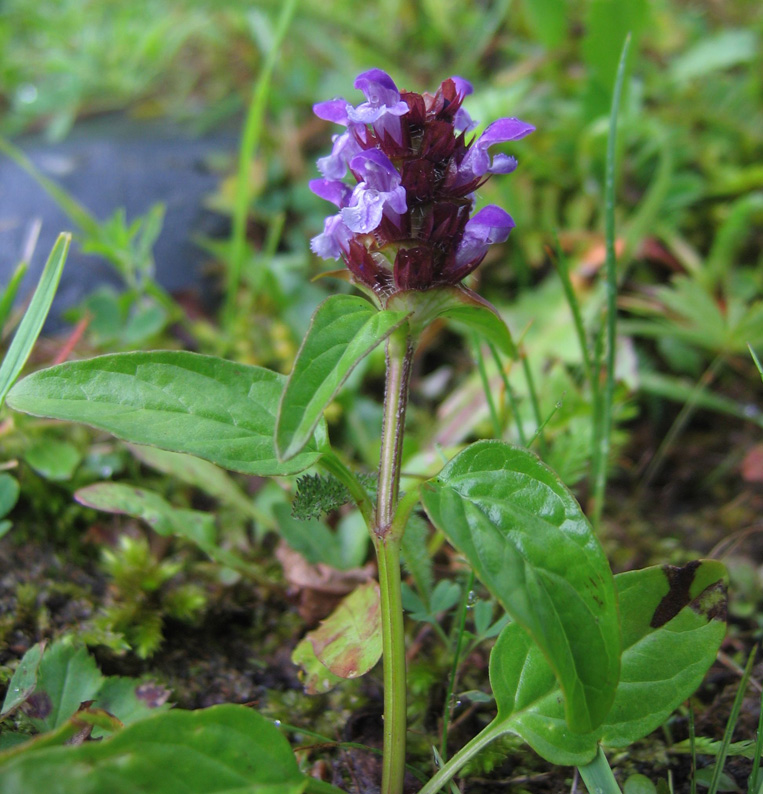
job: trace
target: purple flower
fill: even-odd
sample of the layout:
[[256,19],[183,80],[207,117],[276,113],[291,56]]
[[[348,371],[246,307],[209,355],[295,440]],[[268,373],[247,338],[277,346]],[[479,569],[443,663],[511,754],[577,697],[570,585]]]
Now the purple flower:
[[460,275],[459,280],[476,268],[492,244],[505,242],[515,224],[511,216],[502,209],[494,205],[488,205],[476,213],[465,225],[463,235],[456,250],[455,263],[455,269]]
[[467,184],[479,179],[487,173],[494,174],[504,174],[512,172],[517,166],[516,158],[503,154],[497,154],[491,159],[487,149],[496,144],[520,139],[533,132],[535,128],[531,125],[514,118],[504,118],[490,124],[480,137],[475,141],[458,167],[455,182],[456,186]]
[[350,164],[351,171],[362,180],[353,191],[349,203],[340,213],[347,226],[354,232],[367,233],[377,229],[385,212],[393,222],[399,221],[399,215],[407,211],[406,190],[401,185],[401,177],[388,157],[379,150],[373,148],[354,157]]
[[[375,68],[359,75],[354,86],[364,93],[366,101],[355,107],[342,98],[316,104],[313,109],[318,117],[347,127],[346,131],[334,137],[332,153],[317,162],[323,178],[310,182],[311,191],[339,207],[339,212],[325,220],[323,233],[312,239],[311,249],[322,258],[343,258],[355,282],[374,291],[382,302],[395,292],[428,289],[457,284],[477,267],[493,244],[504,242],[515,224],[510,215],[497,206],[487,206],[472,216],[475,190],[493,174],[509,174],[517,165],[515,158],[503,153],[490,154],[491,146],[520,139],[533,131],[534,126],[513,118],[498,119],[473,141],[467,141],[466,134],[476,125],[461,104],[473,91],[471,84],[457,75],[444,81],[434,94],[400,91],[387,73]],[[343,181],[348,171],[357,183],[352,187]]]
[[347,113],[350,123],[362,126],[368,124],[372,125],[376,135],[382,140],[388,132],[397,143],[401,143],[401,125],[399,117],[409,112],[408,105],[400,99],[400,94],[395,84],[387,74],[379,69],[372,69],[359,75],[355,80],[354,87],[365,94],[367,101],[356,108],[348,106]]

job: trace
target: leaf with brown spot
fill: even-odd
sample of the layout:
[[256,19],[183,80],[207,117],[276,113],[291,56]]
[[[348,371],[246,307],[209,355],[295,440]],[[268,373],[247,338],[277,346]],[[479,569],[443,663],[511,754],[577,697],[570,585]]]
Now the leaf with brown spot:
[[315,630],[306,634],[319,661],[334,674],[342,678],[354,678],[363,675],[373,667],[382,655],[380,596],[379,585],[374,581],[359,587],[346,597],[328,618]]
[[[498,715],[487,731],[519,734],[547,761],[562,765],[581,765],[593,759],[598,743],[613,747],[624,747],[645,736],[665,722],[673,710],[696,690],[714,659],[724,635],[727,576],[724,566],[717,561],[705,560],[691,563],[681,568],[661,566],[621,574],[615,577],[619,604],[623,651],[621,673],[613,704],[603,723],[594,732],[573,734],[565,723],[563,698],[550,667],[539,648],[517,622],[509,624],[502,632],[490,656],[490,680],[498,706]],[[654,627],[655,613],[663,623]]]

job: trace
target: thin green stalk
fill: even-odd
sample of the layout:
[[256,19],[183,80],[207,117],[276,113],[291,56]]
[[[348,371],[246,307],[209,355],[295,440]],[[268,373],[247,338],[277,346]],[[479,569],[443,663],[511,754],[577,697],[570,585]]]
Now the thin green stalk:
[[691,761],[691,771],[690,794],[697,794],[697,790],[696,773],[697,769],[696,756],[696,741],[694,713],[690,703],[689,712],[689,738]]
[[615,779],[606,757],[600,746],[593,761],[584,766],[578,767],[580,775],[590,794],[622,794],[621,790]]
[[756,740],[751,773],[748,788],[748,794],[758,794],[763,788],[763,780],[760,779],[761,756],[763,752],[763,692],[759,708],[759,717],[756,736]]
[[404,780],[406,741],[406,679],[405,644],[401,590],[400,540],[389,535],[385,537],[375,537],[375,544],[378,564],[381,606],[384,698],[383,750],[381,794],[401,794]]
[[474,334],[472,340],[475,350],[475,356],[481,381],[490,413],[495,438],[500,439],[502,436],[502,424],[499,418],[491,390],[481,346],[478,337]]
[[447,737],[450,720],[453,708],[452,703],[460,663],[468,603],[471,596],[475,578],[474,572],[470,571],[468,580],[457,618],[456,641],[446,695],[441,738],[440,755],[443,760],[447,760]]
[[494,722],[489,725],[456,753],[429,781],[419,792],[419,794],[434,794],[447,784],[463,766],[489,744],[501,736],[506,731],[498,724]]
[[529,362],[526,355],[522,354],[521,359],[530,399],[537,428],[541,457],[543,457],[547,451],[546,447],[545,438],[542,433],[542,429],[543,423],[540,410],[540,405]]
[[369,528],[373,527],[373,505],[370,497],[358,478],[328,446],[322,453],[323,453],[318,465],[335,477],[346,487]]
[[512,388],[510,384],[499,355],[494,345],[489,344],[489,348],[497,367],[503,382],[507,398],[516,423],[518,437],[522,446],[527,446],[527,442],[518,408],[518,404]]
[[757,652],[756,646],[750,654],[734,700],[717,756],[712,778],[708,787],[708,794],[717,794],[720,786],[722,772],[724,767],[732,737],[740,714],[747,686],[751,675],[754,662]]
[[698,401],[706,389],[713,381],[724,363],[724,354],[719,354],[710,364],[692,390],[681,410],[664,437],[648,466],[641,481],[640,487],[644,488],[652,481],[660,469],[666,455],[696,410]]
[[297,6],[298,0],[286,0],[282,6],[272,46],[266,57],[262,70],[254,88],[246,119],[239,150],[236,187],[232,223],[232,233],[223,316],[224,324],[229,325],[234,313],[236,295],[240,281],[246,249],[246,223],[249,207],[249,183],[248,174],[251,162],[260,140],[263,127],[263,121],[269,93],[271,79],[278,57],[280,49]]
[[[593,525],[598,528],[602,514],[611,441],[613,399],[614,395],[616,332],[617,264],[615,248],[615,173],[617,126],[625,69],[631,38],[628,33],[621,53],[612,100],[606,162],[605,193],[606,292],[607,300],[606,333],[606,361],[605,380],[599,412],[594,412],[594,442],[595,448],[593,478]],[[595,366],[594,374],[599,370]]]
[[565,295],[572,314],[573,320],[581,351],[583,367],[586,380],[591,385],[593,378],[593,371],[590,354],[579,301],[572,284],[569,274],[569,268],[556,231],[554,231],[554,237],[556,256],[555,262]]
[[[386,360],[386,379],[376,514],[372,535],[378,561],[381,607],[384,693],[383,753],[381,794],[402,794],[404,779],[406,739],[406,665],[401,586],[400,547],[404,526],[398,518],[398,504],[401,460],[406,408],[414,345],[405,327],[395,332],[387,341]],[[411,511],[406,501],[403,517]]]

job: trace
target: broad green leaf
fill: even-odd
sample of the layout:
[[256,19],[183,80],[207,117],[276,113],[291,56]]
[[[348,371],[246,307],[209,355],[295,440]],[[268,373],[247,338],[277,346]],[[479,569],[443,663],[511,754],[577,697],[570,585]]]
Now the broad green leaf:
[[280,460],[289,460],[301,451],[312,435],[326,408],[334,398],[356,365],[406,320],[406,314],[399,312],[379,311],[362,298],[345,295],[337,295],[327,298],[315,311],[281,398],[276,429],[276,446]]
[[[129,726],[108,740],[86,743],[76,748],[62,747],[22,753],[4,765],[0,783],[0,794],[69,794],[101,794],[107,791],[116,794],[224,794],[300,794],[309,784],[308,778],[300,772],[288,743],[272,723],[251,709],[241,706],[223,705],[197,711],[172,711],[154,716]],[[333,791],[329,784],[323,784],[321,791]]]
[[67,642],[56,642],[44,653],[38,668],[36,689],[27,701],[26,710],[36,728],[41,731],[48,731],[56,729],[66,722],[79,708],[82,702],[94,699],[104,680],[93,659],[84,647],[76,648]]
[[14,477],[7,473],[0,473],[0,518],[6,516],[14,507],[18,499],[20,489],[17,481]]
[[66,363],[37,372],[20,381],[10,392],[8,402],[14,409],[35,415],[85,423],[128,441],[195,455],[229,469],[262,476],[296,473],[314,464],[320,456],[313,445],[287,463],[276,460],[273,444],[276,411],[284,380],[283,376],[268,370],[183,351],[154,351],[106,355],[88,360]]
[[144,520],[159,534],[165,536],[173,534],[188,538],[205,549],[214,545],[216,535],[213,515],[199,511],[176,508],[169,503],[159,494],[148,489],[112,482],[102,482],[87,486],[76,491],[74,497],[80,504],[106,512],[127,515]]
[[29,466],[46,479],[54,481],[65,481],[70,479],[82,460],[82,456],[75,446],[68,442],[62,440],[42,438],[31,445],[23,454],[24,459]]
[[621,675],[612,707],[604,721],[595,731],[584,735],[572,733],[565,724],[561,694],[551,669],[538,648],[516,623],[504,628],[491,654],[490,665],[491,684],[498,706],[498,715],[489,728],[496,736],[508,731],[520,735],[543,757],[555,764],[578,765],[588,763],[594,756],[598,742],[615,747],[626,746],[645,736],[664,722],[676,707],[696,690],[714,659],[725,633],[726,573],[722,563],[702,560],[680,568],[665,565],[615,576],[620,605],[623,639]]
[[1,407],[9,390],[26,362],[46,319],[60,280],[71,240],[71,234],[61,233],[49,256],[34,295],[0,367],[0,405]]
[[237,509],[243,513],[255,517],[259,517],[259,512],[254,509],[252,501],[227,472],[206,460],[186,454],[168,451],[154,447],[137,445],[130,445],[130,449],[139,460],[152,468],[177,478],[212,496],[221,502]]
[[458,455],[422,489],[422,501],[432,521],[466,557],[480,579],[511,616],[531,635],[550,663],[564,693],[567,722],[572,730],[583,734],[603,722],[611,706],[619,673],[620,638],[613,578],[605,556],[579,505],[554,473],[527,450],[491,440],[473,444]]
[[0,718],[6,716],[24,702],[33,693],[37,683],[37,673],[45,646],[45,641],[33,645],[24,655],[15,671],[8,685],[8,689],[0,713]]
[[342,678],[354,678],[364,675],[378,662],[382,652],[381,621],[379,585],[374,581],[360,586],[347,596],[327,619],[321,622],[320,626],[306,635],[313,647],[317,659],[332,673]]

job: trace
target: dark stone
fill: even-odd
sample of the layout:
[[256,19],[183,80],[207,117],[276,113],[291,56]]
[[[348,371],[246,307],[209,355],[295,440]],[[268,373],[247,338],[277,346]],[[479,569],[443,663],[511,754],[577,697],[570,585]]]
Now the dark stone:
[[[99,220],[107,219],[117,208],[125,208],[128,224],[159,201],[167,206],[162,232],[154,248],[157,281],[171,293],[191,289],[199,284],[206,255],[191,239],[198,235],[217,237],[227,234],[228,220],[202,207],[203,199],[215,190],[219,177],[206,165],[210,154],[235,151],[237,134],[234,130],[194,137],[176,123],[132,121],[121,115],[106,115],[79,123],[67,139],[53,144],[36,135],[15,142],[45,176],[55,181]],[[30,296],[59,232],[75,230],[70,220],[34,178],[5,156],[0,155],[0,284],[6,284],[21,256],[36,218],[42,220],[42,231],[19,295]],[[60,324],[56,319],[64,309],[76,304],[98,284],[122,285],[121,279],[101,257],[83,254],[74,242],[51,314],[53,327]]]

